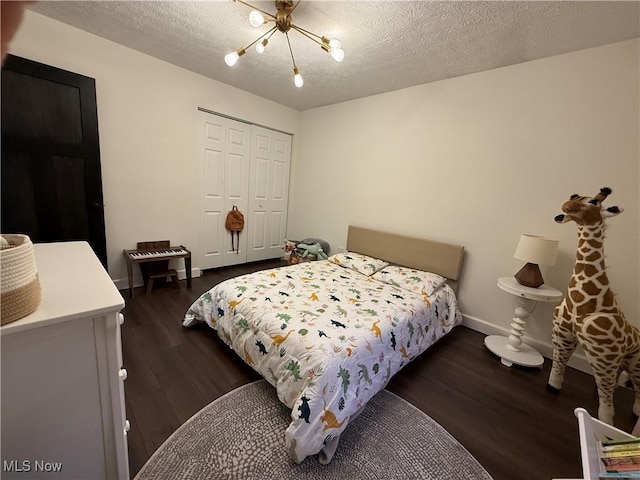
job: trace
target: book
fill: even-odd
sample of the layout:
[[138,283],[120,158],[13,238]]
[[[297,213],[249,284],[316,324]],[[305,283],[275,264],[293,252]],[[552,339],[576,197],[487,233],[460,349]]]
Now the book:
[[623,444],[636,442],[640,441],[640,437],[635,437],[631,436],[633,437],[624,438],[616,440],[611,439],[602,441],[603,445],[619,445]]
[[640,479],[640,472],[608,472],[604,473],[599,473],[599,480],[614,479],[624,479],[631,480]]
[[611,466],[605,467],[606,472],[635,472],[640,473],[640,465],[635,464],[633,465],[621,465]]
[[635,456],[621,457],[605,457],[601,458],[601,459],[605,466],[626,465],[640,465],[640,455]]
[[604,452],[615,452],[634,451],[632,450],[640,451],[640,442],[636,443],[630,443],[622,445],[612,446],[606,447],[608,446],[601,446],[601,450]]
[[640,438],[635,438],[622,440],[612,441],[605,441],[601,442],[602,446],[602,451],[615,451],[619,450],[640,449]]
[[612,458],[631,457],[635,457],[640,456],[640,450],[624,450],[620,451],[612,451],[602,452],[601,457],[604,458]]

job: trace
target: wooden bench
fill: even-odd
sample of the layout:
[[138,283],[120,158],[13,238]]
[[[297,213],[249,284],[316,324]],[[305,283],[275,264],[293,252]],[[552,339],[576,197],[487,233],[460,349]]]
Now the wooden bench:
[[161,279],[167,279],[168,277],[172,280],[174,288],[178,289],[180,288],[177,271],[174,269],[170,269],[165,271],[152,273],[148,275],[147,280],[146,290],[146,294],[149,294],[153,288],[154,280]]

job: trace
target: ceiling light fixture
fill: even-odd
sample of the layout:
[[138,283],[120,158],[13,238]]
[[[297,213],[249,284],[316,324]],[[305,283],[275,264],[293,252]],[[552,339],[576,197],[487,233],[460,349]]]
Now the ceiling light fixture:
[[271,37],[277,30],[285,34],[293,63],[294,83],[296,87],[302,87],[304,82],[295,61],[288,34],[289,30],[293,29],[318,44],[323,50],[331,55],[336,61],[341,62],[344,58],[344,51],[339,40],[315,34],[294,24],[291,18],[291,14],[299,4],[301,0],[295,3],[291,0],[281,1],[275,1],[276,15],[264,11],[242,0],[232,0],[247,6],[253,9],[249,16],[249,22],[253,27],[258,28],[273,21],[275,25],[248,45],[226,55],[225,62],[228,66],[233,66],[241,56],[245,54],[247,49],[254,45],[258,53],[263,53]]

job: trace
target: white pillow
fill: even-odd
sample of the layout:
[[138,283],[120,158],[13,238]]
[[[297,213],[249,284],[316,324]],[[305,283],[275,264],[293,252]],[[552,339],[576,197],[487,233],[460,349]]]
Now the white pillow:
[[346,268],[348,268],[367,276],[373,275],[378,271],[388,266],[388,262],[376,258],[361,254],[352,252],[344,252],[332,255],[327,259],[331,262]]
[[416,293],[429,296],[446,282],[446,278],[437,274],[400,266],[387,266],[382,270],[375,273],[372,278]]

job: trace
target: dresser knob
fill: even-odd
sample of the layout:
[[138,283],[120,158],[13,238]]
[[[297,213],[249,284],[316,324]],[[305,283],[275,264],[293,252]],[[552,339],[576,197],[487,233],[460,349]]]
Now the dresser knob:
[[122,313],[119,313],[118,316],[118,320],[120,325],[124,324],[125,321],[124,316]]
[[127,369],[123,368],[119,370],[119,376],[123,381],[127,379],[128,375]]

